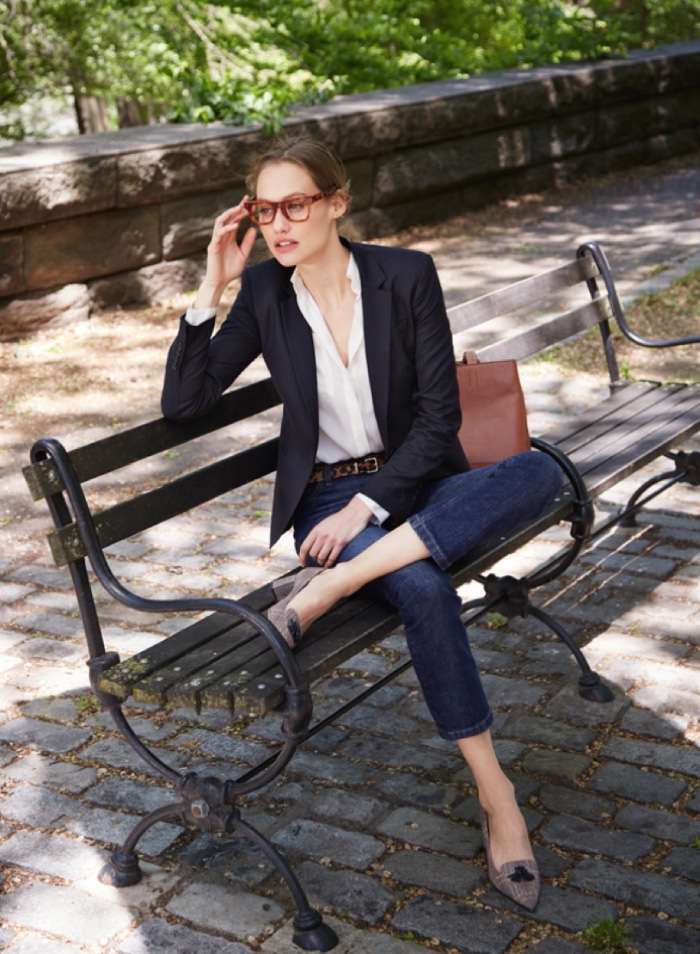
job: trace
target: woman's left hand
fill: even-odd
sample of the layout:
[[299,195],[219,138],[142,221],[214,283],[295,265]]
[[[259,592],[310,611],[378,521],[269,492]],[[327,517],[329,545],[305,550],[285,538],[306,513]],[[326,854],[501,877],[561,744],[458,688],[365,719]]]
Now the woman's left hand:
[[372,514],[370,508],[358,497],[354,497],[343,509],[321,521],[306,537],[299,551],[300,564],[305,567],[310,557],[319,565],[328,568],[333,566],[347,544],[366,528],[370,521]]

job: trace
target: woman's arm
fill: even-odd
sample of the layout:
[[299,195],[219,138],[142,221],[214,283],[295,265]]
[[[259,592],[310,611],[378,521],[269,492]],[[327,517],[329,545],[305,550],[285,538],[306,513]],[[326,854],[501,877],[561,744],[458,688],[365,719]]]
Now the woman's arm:
[[[212,341],[215,319],[211,318],[197,325],[189,324],[186,316],[181,319],[179,332],[168,353],[161,404],[164,417],[181,422],[199,416],[216,404],[223,392],[260,351],[256,322],[243,296],[239,295],[224,325],[226,342],[223,348],[218,334]],[[256,237],[255,229],[247,229],[239,245],[237,240],[238,228],[246,213],[242,202],[216,219],[207,252],[206,272],[193,303],[192,308],[217,308],[227,286],[242,275]]]

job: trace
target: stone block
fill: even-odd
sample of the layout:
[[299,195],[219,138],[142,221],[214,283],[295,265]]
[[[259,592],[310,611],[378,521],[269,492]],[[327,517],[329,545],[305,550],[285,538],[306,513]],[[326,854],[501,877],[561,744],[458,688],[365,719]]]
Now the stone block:
[[65,820],[79,815],[81,811],[81,803],[75,799],[39,785],[18,784],[3,800],[3,817],[33,828],[45,829],[63,824]]
[[571,817],[559,816],[550,819],[539,833],[544,841],[561,849],[606,856],[622,862],[635,861],[647,854],[654,848],[655,842],[653,838],[643,835],[604,828],[587,821]]
[[[343,164],[350,184],[351,206],[351,212],[367,208],[371,203],[374,174],[374,161],[371,157],[347,161]],[[344,226],[341,222],[341,232]]]
[[655,917],[633,917],[628,920],[627,924],[630,930],[629,941],[640,954],[689,954],[700,949],[700,932],[677,924],[673,924]]
[[685,789],[685,783],[679,780],[660,773],[640,770],[636,767],[615,762],[610,762],[603,765],[588,781],[588,786],[597,791],[649,804],[660,804],[670,807]]
[[[66,830],[82,837],[100,841],[115,847],[121,845],[130,834],[139,819],[123,813],[100,809],[88,809],[83,807],[78,816],[66,821]],[[139,850],[148,855],[157,856],[172,845],[175,840],[182,834],[182,829],[172,824],[160,822],[148,829],[139,841]]]
[[538,797],[543,806],[550,812],[556,812],[595,821],[599,821],[607,816],[611,816],[615,809],[615,801],[563,786],[549,785],[541,788]]
[[160,259],[160,225],[157,207],[144,207],[136,209],[116,210],[67,219],[60,222],[44,224],[28,229],[25,234],[25,276],[28,289],[48,289],[62,283],[75,282],[151,264]]
[[27,831],[20,831],[0,845],[0,857],[3,862],[13,864],[33,872],[65,879],[70,881],[88,872],[97,872],[108,859],[105,851],[78,841],[57,835],[50,835]]
[[644,765],[664,770],[700,777],[700,753],[689,744],[685,747],[660,744],[633,739],[616,737],[612,739],[604,745],[599,754],[600,758],[612,758],[639,766]]
[[590,765],[591,760],[584,756],[558,751],[551,751],[543,749],[535,749],[528,752],[522,762],[523,769],[528,772],[561,781],[568,781],[584,773]]
[[440,856],[431,852],[411,850],[394,852],[387,857],[383,863],[384,869],[390,877],[404,884],[461,898],[470,897],[475,888],[482,887],[486,882],[486,873],[485,869],[461,860]]
[[418,806],[425,809],[441,811],[446,808],[454,805],[462,796],[460,791],[456,788],[439,784],[407,773],[395,772],[386,776],[377,786],[378,791],[390,798],[399,802]]
[[246,192],[243,188],[208,193],[161,204],[161,222],[163,258],[167,261],[186,257],[195,253],[204,253],[210,239],[215,218],[227,209],[240,202]]
[[11,766],[5,769],[5,774],[8,778],[33,784],[52,787],[77,794],[82,792],[96,781],[97,773],[95,769],[78,765],[73,763],[51,759],[33,752],[19,759]]
[[590,152],[596,145],[596,116],[594,111],[587,110],[571,115],[558,116],[541,122],[531,123],[530,128],[531,151],[530,156],[533,165],[561,159],[567,156]]
[[376,838],[357,832],[349,831],[326,824],[300,819],[292,823],[274,834],[272,841],[284,850],[297,855],[301,854],[311,858],[320,858],[329,857],[334,863],[362,871],[383,855],[386,847]]
[[522,923],[514,918],[504,916],[494,917],[493,912],[486,912],[469,905],[443,901],[425,896],[408,902],[394,918],[392,924],[395,930],[414,934],[425,939],[437,938],[442,944],[465,954],[502,954],[521,932]]
[[[545,883],[536,911],[527,915],[533,920],[548,926],[554,926],[572,933],[582,931],[590,925],[604,918],[618,921],[619,912],[616,906],[598,896],[590,896],[567,888],[551,887]],[[491,886],[482,899],[485,903],[507,908],[521,915],[522,909],[517,907],[514,902],[508,901],[496,892]]]
[[655,914],[661,913],[700,926],[700,907],[697,903],[697,887],[669,877],[607,862],[590,859],[580,862],[570,875],[569,882],[572,887],[581,888]]
[[14,341],[29,335],[46,325],[54,324],[58,325],[87,320],[90,314],[90,301],[86,286],[82,284],[69,284],[44,294],[31,295],[21,298],[0,300],[0,341]]
[[690,845],[695,839],[700,838],[700,821],[696,821],[678,813],[653,809],[643,805],[626,805],[615,817],[615,823],[620,826],[629,830],[647,834],[659,840],[674,842],[683,845]]
[[3,917],[10,923],[71,941],[77,944],[102,948],[107,946],[110,938],[126,929],[132,923],[133,915],[128,909],[112,903],[98,900],[85,893],[70,887],[64,887],[46,883],[29,883],[3,897]]
[[198,141],[182,142],[173,145],[125,154],[118,158],[118,192],[117,203],[120,207],[137,206],[171,200],[177,197],[198,194],[208,191],[219,191],[243,186],[245,177],[252,163],[254,155],[260,148],[260,133],[222,126],[217,137]]
[[283,908],[273,900],[244,891],[234,891],[224,886],[197,882],[188,886],[168,903],[167,910],[179,917],[208,930],[215,930],[243,938],[250,935],[257,937],[283,918],[285,913]]
[[546,745],[583,751],[594,739],[596,734],[594,730],[583,728],[576,728],[555,720],[535,716],[523,715],[518,715],[510,718],[501,730],[500,734],[510,738],[520,739],[527,742],[533,742]]
[[312,906],[325,910],[329,906],[333,908],[337,914],[371,925],[378,924],[395,902],[396,896],[379,882],[358,872],[336,871],[312,862],[305,862],[299,868],[297,874],[307,893]]
[[407,844],[419,846],[437,852],[441,852],[456,858],[473,858],[482,847],[482,839],[480,831],[468,826],[443,817],[412,808],[404,807],[395,810],[377,826],[377,831],[381,834]]
[[151,812],[175,800],[172,789],[150,784],[134,779],[121,778],[117,776],[110,776],[102,781],[88,792],[86,796],[90,802],[118,810],[126,810],[130,812]]
[[205,264],[203,256],[167,262],[162,262],[132,271],[124,272],[90,282],[89,291],[91,302],[95,310],[99,312],[117,307],[122,307],[166,301],[176,294],[196,290],[204,274]]
[[16,295],[26,290],[23,267],[24,255],[23,236],[21,231],[0,233],[0,297]]
[[27,746],[56,754],[63,754],[75,750],[86,742],[92,734],[84,729],[70,726],[61,726],[35,719],[19,718],[9,722],[0,729],[0,739],[20,745]]
[[[55,164],[45,161],[39,167],[14,172],[3,176],[0,194],[0,229],[15,228],[86,214],[110,208],[115,205],[117,196],[116,163],[114,157],[97,154],[78,161]],[[61,146],[57,144],[56,149],[61,150]]]
[[[464,209],[463,190],[458,189],[393,204],[389,206],[378,207],[373,205],[352,215],[350,221],[352,237],[356,240],[372,239],[387,235],[420,224],[443,221]],[[490,187],[486,186],[481,195],[491,193]],[[478,205],[486,204],[489,199],[485,199]]]
[[149,918],[118,944],[117,950],[122,954],[143,954],[147,951],[156,954],[163,952],[170,954],[191,954],[195,951],[206,951],[206,954],[250,954],[250,948],[241,944],[216,937],[208,933],[204,935],[181,924],[172,924],[157,918]]
[[405,150],[377,158],[373,203],[379,206],[389,205],[417,196],[440,192],[527,165],[530,160],[530,133],[527,125],[521,127],[489,132]]

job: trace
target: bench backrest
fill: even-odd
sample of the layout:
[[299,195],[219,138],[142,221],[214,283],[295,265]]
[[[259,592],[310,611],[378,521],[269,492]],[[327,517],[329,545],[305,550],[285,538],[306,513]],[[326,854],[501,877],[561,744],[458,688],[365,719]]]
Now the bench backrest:
[[[71,511],[83,494],[82,485],[94,479],[161,454],[187,442],[278,406],[280,399],[270,379],[229,391],[212,412],[192,422],[174,424],[161,418],[68,452],[56,441],[49,439],[37,442],[32,449],[32,464],[23,471],[34,499],[47,498],[57,527],[48,537],[56,565],[66,565],[85,557],[85,549]],[[455,334],[473,329],[506,314],[524,312],[523,325],[506,338],[490,342],[477,350],[482,361],[509,358],[523,359],[582,332],[597,324],[601,326],[613,386],[618,376],[609,336],[608,319],[619,315],[619,304],[603,273],[607,267],[601,252],[596,246],[583,246],[572,262],[449,309],[450,321]],[[100,543],[105,548],[276,470],[277,437],[262,442],[92,514]],[[531,315],[548,311],[544,303],[569,290],[576,289],[582,302],[533,326]],[[600,292],[596,279],[603,278],[604,290]],[[67,507],[62,494],[66,491],[71,507]]]

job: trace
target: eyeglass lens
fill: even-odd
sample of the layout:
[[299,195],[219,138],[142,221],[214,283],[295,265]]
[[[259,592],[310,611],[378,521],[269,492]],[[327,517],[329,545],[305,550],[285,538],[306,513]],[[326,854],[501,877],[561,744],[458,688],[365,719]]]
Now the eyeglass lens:
[[312,196],[298,195],[276,202],[253,201],[246,203],[246,209],[255,222],[261,225],[267,225],[273,222],[279,208],[285,218],[293,222],[302,222],[307,220],[310,215],[310,205],[331,193],[321,192]]

